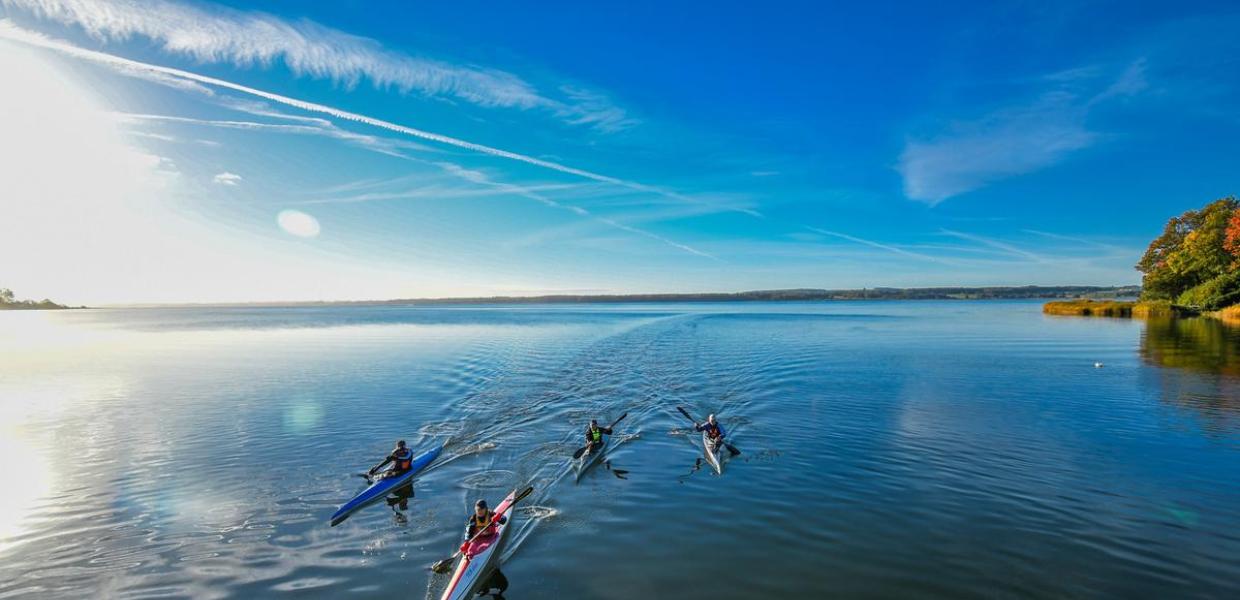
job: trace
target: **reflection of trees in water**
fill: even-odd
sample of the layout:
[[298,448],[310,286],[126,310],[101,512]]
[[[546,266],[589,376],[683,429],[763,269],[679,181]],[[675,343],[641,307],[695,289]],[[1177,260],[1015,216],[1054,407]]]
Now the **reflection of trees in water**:
[[1142,338],[1141,353],[1146,361],[1159,366],[1181,368],[1210,373],[1240,376],[1240,329],[1229,327],[1214,319],[1200,318],[1181,319],[1157,319],[1148,321]]
[[1148,320],[1142,337],[1140,352],[1145,362],[1161,367],[1182,369],[1215,376],[1203,379],[1163,378],[1164,398],[1201,413],[1211,424],[1213,429],[1228,430],[1240,427],[1240,328],[1230,327],[1214,319],[1200,318]]

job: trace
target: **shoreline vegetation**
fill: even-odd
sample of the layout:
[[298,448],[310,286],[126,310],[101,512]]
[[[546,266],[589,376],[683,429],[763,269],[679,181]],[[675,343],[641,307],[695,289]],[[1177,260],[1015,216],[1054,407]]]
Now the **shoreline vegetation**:
[[1093,316],[1123,318],[1138,318],[1142,319],[1155,318],[1190,317],[1200,315],[1200,313],[1189,308],[1175,305],[1164,301],[1099,301],[1088,299],[1075,299],[1071,300],[1047,302],[1043,307],[1044,314],[1072,316]]
[[1128,318],[1177,318],[1202,316],[1219,320],[1228,325],[1240,326],[1240,201],[1232,196],[1214,201],[1199,210],[1190,210],[1170,219],[1159,236],[1152,241],[1135,268],[1143,274],[1140,297],[1138,302],[1102,302],[1084,298],[1046,303],[1043,308],[1044,314]]
[[28,300],[17,300],[12,290],[5,288],[0,288],[0,310],[61,310],[75,308],[56,303],[48,299],[44,299],[40,301]]
[[410,305],[510,304],[633,303],[718,302],[838,301],[843,300],[941,300],[1089,298],[1132,298],[1140,293],[1139,286],[991,286],[987,287],[875,288],[828,290],[824,289],[800,289],[766,290],[725,293],[604,294],[425,298],[370,300],[204,303],[128,305],[134,307],[303,307]]

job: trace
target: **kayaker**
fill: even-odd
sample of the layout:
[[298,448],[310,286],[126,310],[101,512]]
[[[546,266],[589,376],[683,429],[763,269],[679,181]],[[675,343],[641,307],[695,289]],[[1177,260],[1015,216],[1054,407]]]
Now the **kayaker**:
[[695,423],[695,430],[701,432],[706,432],[712,446],[717,448],[724,438],[725,434],[723,429],[716,420],[715,415],[710,414],[705,423],[699,424]]
[[603,435],[612,435],[612,429],[608,427],[599,427],[597,420],[592,419],[585,433],[586,444],[589,446],[591,451],[603,442]]
[[405,440],[399,440],[393,450],[383,461],[369,470],[369,474],[373,476],[383,467],[391,462],[392,468],[382,475],[383,478],[398,476],[408,471],[412,468],[413,453],[406,445]]
[[468,554],[468,548],[476,534],[481,540],[491,536],[496,532],[495,525],[507,523],[507,515],[501,515],[497,517],[489,509],[485,500],[479,499],[475,504],[475,510],[468,518],[465,536],[466,540],[462,545],[460,549],[462,553]]

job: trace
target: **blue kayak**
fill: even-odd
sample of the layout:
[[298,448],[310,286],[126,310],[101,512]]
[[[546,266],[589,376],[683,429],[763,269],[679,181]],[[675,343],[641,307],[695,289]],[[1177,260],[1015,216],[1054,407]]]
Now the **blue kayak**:
[[384,498],[390,493],[410,483],[415,476],[433,462],[439,455],[444,448],[441,444],[412,459],[411,469],[398,476],[381,478],[377,480],[349,501],[341,505],[331,518],[331,526],[337,525],[345,520],[353,513]]

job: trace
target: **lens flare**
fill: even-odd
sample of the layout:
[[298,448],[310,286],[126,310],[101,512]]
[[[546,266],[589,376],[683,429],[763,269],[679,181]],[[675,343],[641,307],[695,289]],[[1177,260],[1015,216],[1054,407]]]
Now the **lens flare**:
[[284,231],[292,235],[300,237],[309,238],[317,237],[320,232],[320,225],[317,219],[306,213],[296,210],[288,209],[280,212],[277,217],[277,223]]

